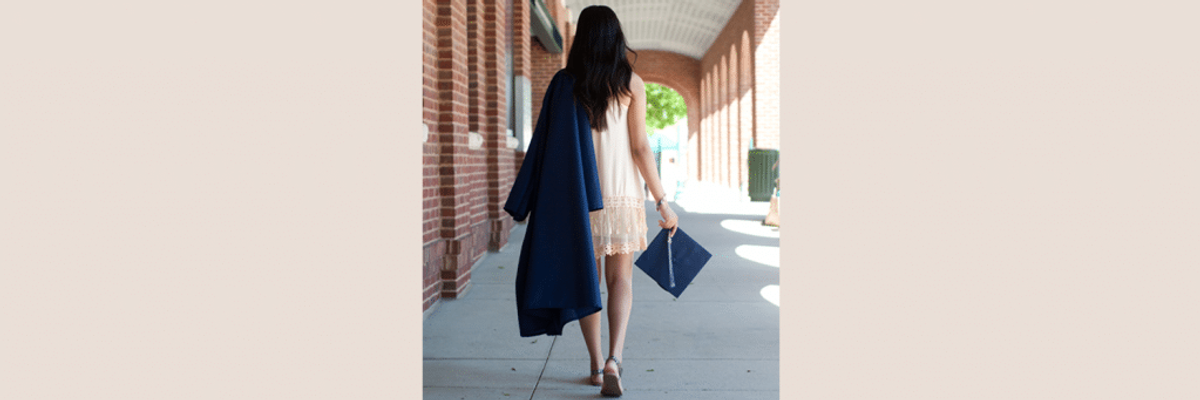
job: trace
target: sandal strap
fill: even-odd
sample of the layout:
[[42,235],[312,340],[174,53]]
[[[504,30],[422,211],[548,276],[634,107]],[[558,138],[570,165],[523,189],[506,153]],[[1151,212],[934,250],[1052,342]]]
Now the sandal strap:
[[618,374],[624,375],[623,374],[623,368],[621,364],[621,361],[619,360],[614,356],[611,356],[606,360],[606,364],[609,360],[615,361],[618,366]]
[[591,371],[591,374],[594,375],[602,375],[604,371],[603,369],[598,369],[600,370],[595,370]]

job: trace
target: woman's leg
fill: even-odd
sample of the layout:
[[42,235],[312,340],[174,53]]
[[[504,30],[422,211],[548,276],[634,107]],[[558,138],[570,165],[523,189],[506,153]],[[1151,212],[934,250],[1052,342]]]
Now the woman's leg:
[[[580,324],[590,359],[590,367],[589,371],[599,370],[603,368],[604,360],[601,344],[601,318],[600,311],[579,319]],[[588,381],[597,386],[602,383],[602,376],[598,375],[591,375]],[[596,259],[597,274],[598,280],[601,275],[601,258]]]
[[[610,355],[623,361],[623,350],[628,322],[632,304],[632,271],[633,253],[626,253],[606,256],[605,274],[608,292],[608,316],[610,336]],[[616,362],[605,362],[605,368],[608,372],[617,373],[617,367]]]

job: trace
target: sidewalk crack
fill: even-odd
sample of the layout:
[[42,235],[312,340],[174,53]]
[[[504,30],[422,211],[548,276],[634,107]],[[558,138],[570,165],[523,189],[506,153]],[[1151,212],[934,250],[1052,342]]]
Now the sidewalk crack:
[[550,348],[547,354],[545,363],[543,364],[543,368],[539,375],[534,388],[531,394],[530,400],[534,400],[533,399],[536,394],[536,391],[538,387],[546,369],[552,353],[554,345],[557,340],[557,336],[553,336]]

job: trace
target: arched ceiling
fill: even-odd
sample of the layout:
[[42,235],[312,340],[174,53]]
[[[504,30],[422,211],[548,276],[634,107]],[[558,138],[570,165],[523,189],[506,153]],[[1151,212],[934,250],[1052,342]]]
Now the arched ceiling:
[[644,49],[669,51],[689,56],[698,59],[702,58],[739,5],[742,0],[609,0],[605,1],[585,0],[563,0],[569,10],[572,23],[576,23],[580,11],[589,5],[603,4],[613,9],[620,21],[629,46],[637,52]]

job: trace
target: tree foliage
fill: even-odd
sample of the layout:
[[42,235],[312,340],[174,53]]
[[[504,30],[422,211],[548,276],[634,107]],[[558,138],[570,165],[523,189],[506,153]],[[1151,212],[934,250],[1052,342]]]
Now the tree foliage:
[[648,130],[652,136],[655,131],[672,125],[687,114],[687,108],[681,95],[674,90],[664,86],[652,83],[645,84],[646,92],[646,121]]

